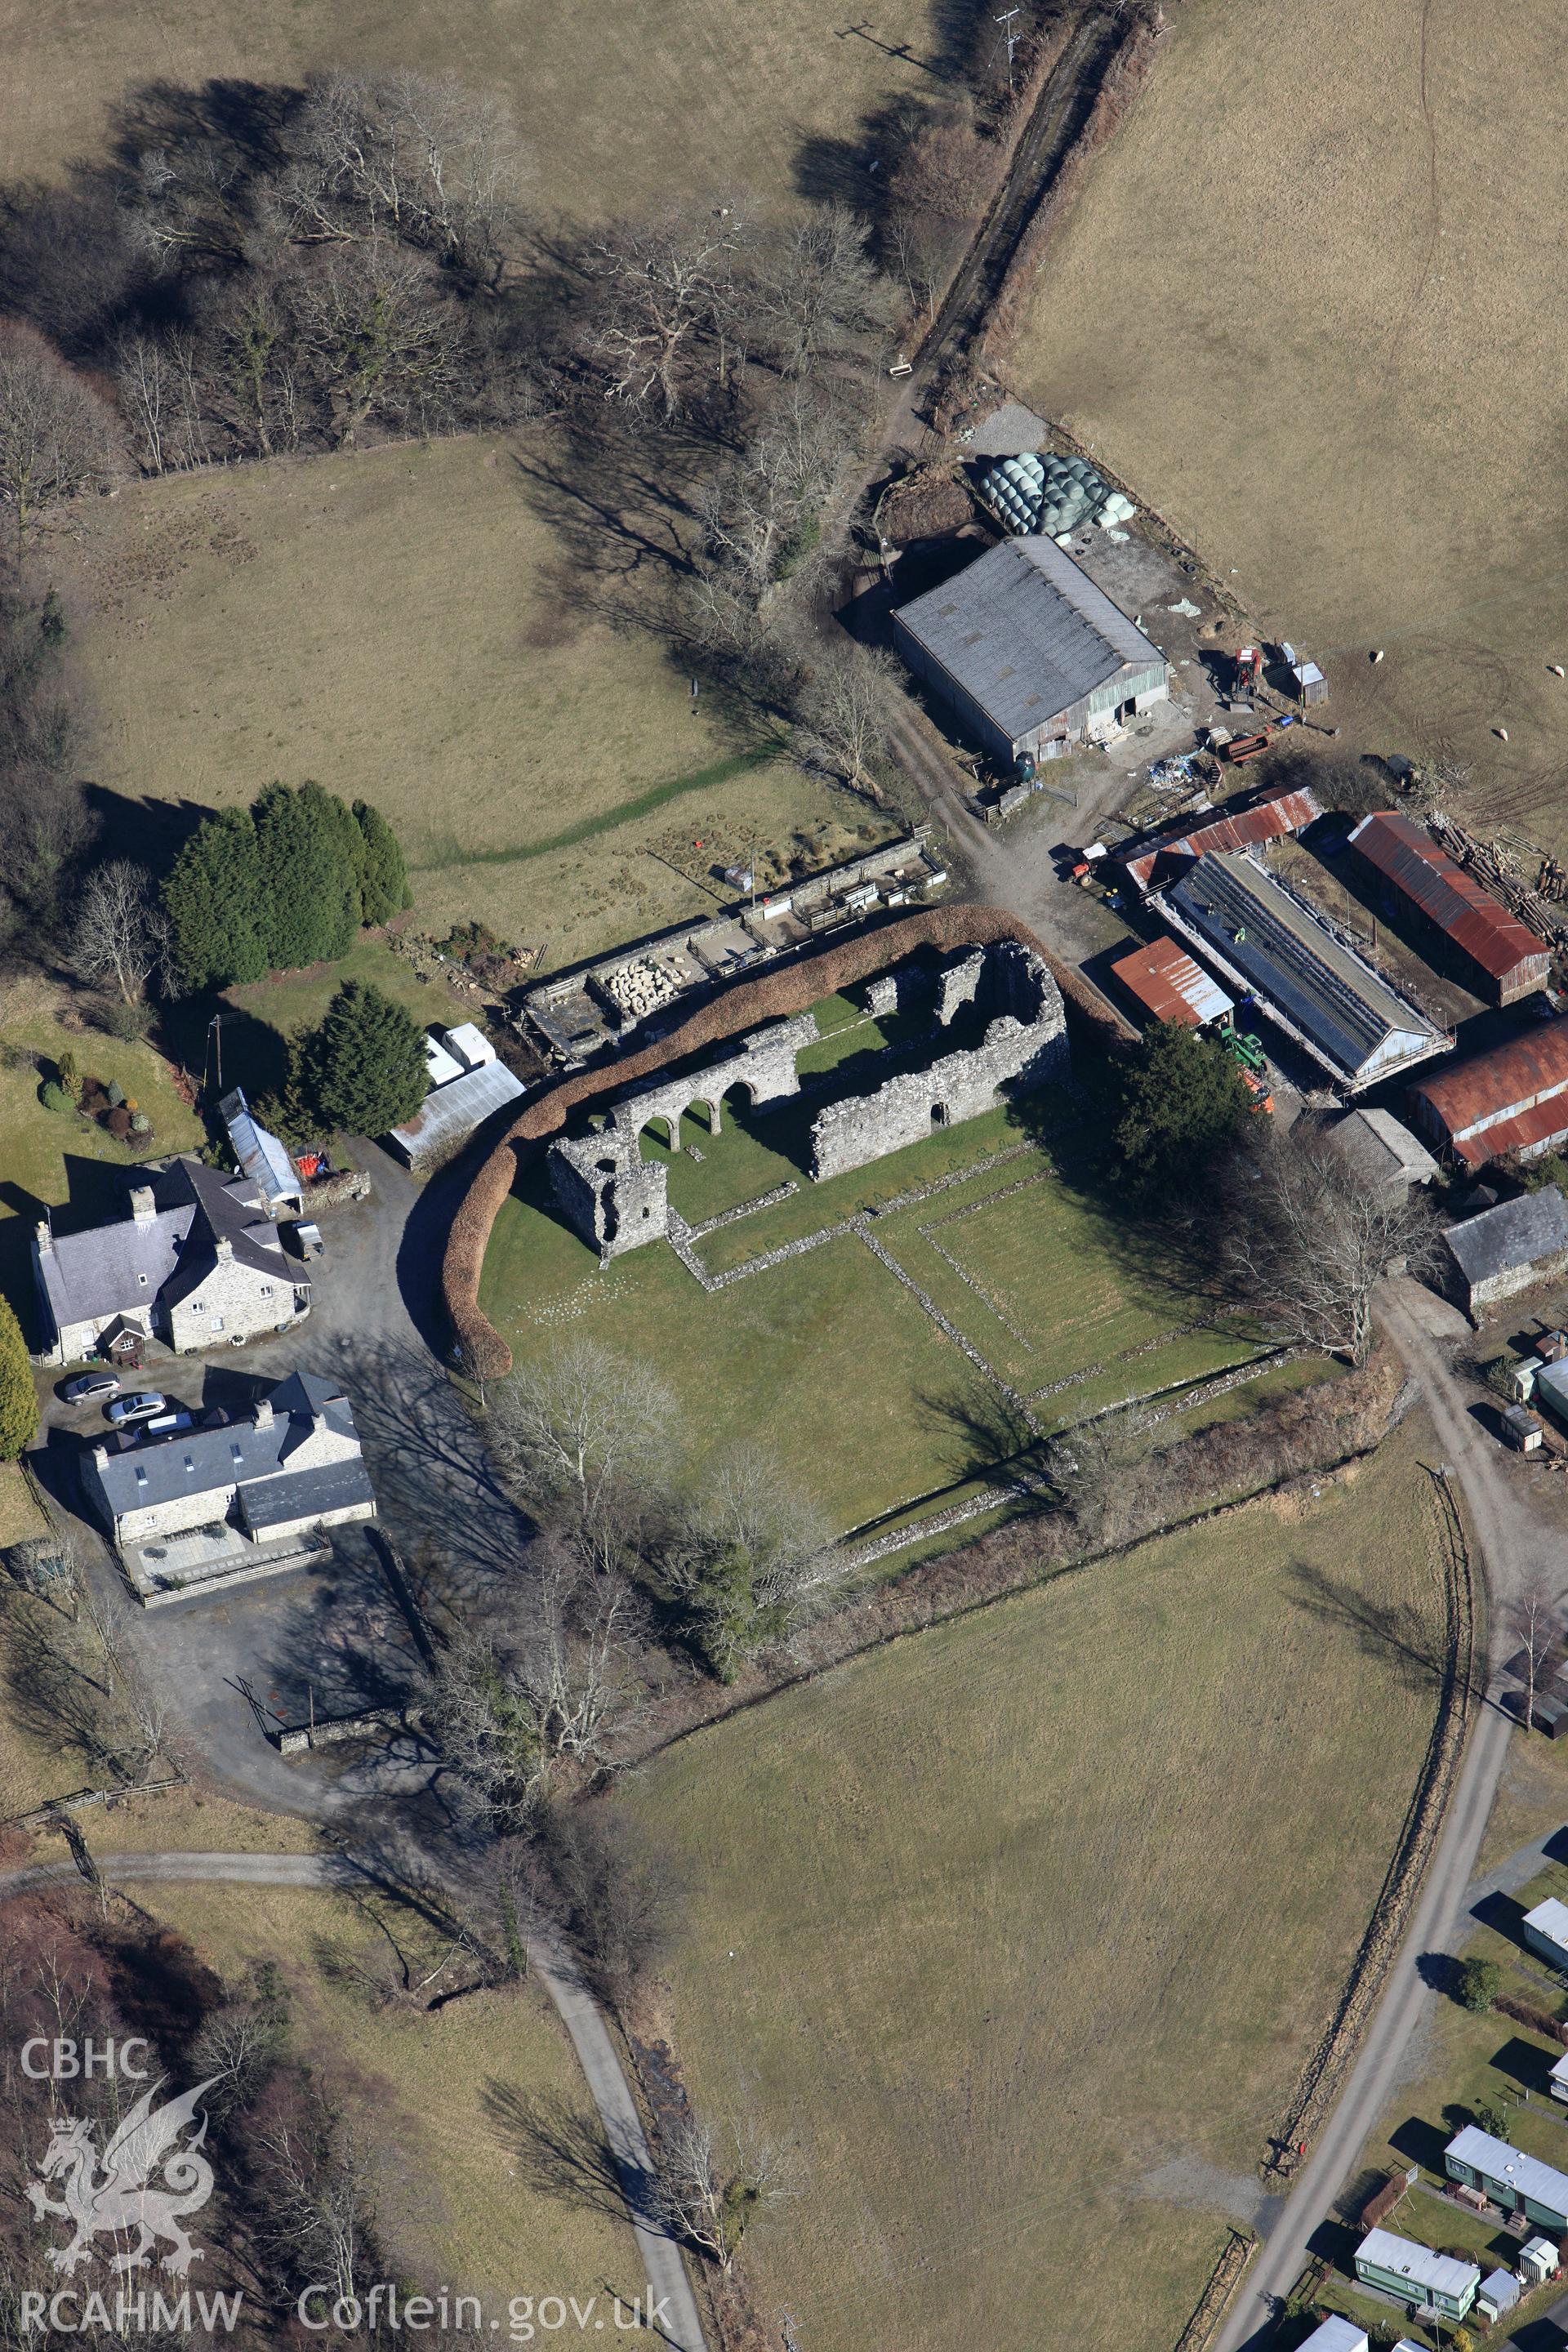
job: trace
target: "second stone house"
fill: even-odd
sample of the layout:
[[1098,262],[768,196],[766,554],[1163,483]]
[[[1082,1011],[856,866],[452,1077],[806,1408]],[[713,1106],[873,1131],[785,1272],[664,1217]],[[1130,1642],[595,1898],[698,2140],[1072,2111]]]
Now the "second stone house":
[[129,1367],[141,1362],[141,1342],[157,1339],[178,1353],[197,1352],[285,1330],[310,1312],[310,1285],[301,1267],[289,1259],[254,1183],[182,1157],[143,1174],[131,1191],[124,1216],[83,1232],[56,1235],[46,1220],[36,1228],[35,1271],[46,1336],[45,1360],[64,1365],[97,1354]]

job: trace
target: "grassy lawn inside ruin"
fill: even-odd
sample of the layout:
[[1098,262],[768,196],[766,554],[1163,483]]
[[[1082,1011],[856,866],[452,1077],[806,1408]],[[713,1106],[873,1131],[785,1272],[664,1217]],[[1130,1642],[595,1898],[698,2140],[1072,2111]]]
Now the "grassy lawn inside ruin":
[[[895,2343],[905,2352],[984,2344],[988,2352],[1170,2352],[1225,2241],[1227,2212],[1253,2210],[1262,2147],[1331,2008],[1396,1840],[1432,1723],[1436,1685],[1412,1655],[1436,1642],[1443,1613],[1419,1462],[1428,1433],[1409,1422],[1359,1474],[1289,1509],[1262,1503],[878,1652],[683,1741],[628,1784],[627,1802],[688,1874],[691,1924],[669,1968],[666,2022],[695,2104],[720,2124],[752,2123],[799,2149],[800,2189],[748,2242],[762,2305],[790,2310],[816,2352]],[[1365,1619],[1382,1612],[1411,1643],[1368,1640]],[[1094,2257],[1114,2243],[1119,2287]]]
[[[626,1254],[605,1269],[553,1211],[542,1153],[500,1211],[487,1255],[480,1300],[522,1362],[542,1358],[565,1334],[587,1336],[655,1363],[676,1391],[698,1458],[745,1438],[762,1439],[804,1480],[842,1532],[980,1477],[996,1464],[976,1425],[994,1421],[1004,1386],[1023,1395],[1047,1430],[1129,1398],[1165,1391],[1253,1360],[1258,1343],[1154,1262],[1083,1183],[1081,1111],[1055,1088],[1036,1097],[1027,1134],[1005,1109],[960,1124],[855,1171],[815,1184],[807,1174],[810,1122],[823,1098],[807,1097],[752,1116],[726,1102],[716,1138],[701,1111],[687,1116],[673,1159],[661,1129],[644,1130],[642,1152],[668,1165],[670,1202],[694,1226],[792,1183],[788,1196],[697,1238],[696,1254],[710,1274],[729,1273],[791,1242],[826,1233],[820,1244],[707,1293],[663,1241]],[[865,1038],[831,999],[819,1012],[830,1045]],[[940,1327],[939,1315],[962,1333],[990,1370],[975,1366]],[[1271,1390],[1316,1370],[1292,1366],[1270,1374]]]

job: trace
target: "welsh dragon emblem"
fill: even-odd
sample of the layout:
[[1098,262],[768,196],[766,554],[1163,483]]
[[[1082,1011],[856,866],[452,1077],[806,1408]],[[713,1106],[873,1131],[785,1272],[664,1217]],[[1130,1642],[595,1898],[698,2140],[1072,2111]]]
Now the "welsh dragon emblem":
[[37,2168],[45,2181],[62,2180],[62,2196],[53,2200],[37,2182],[29,2183],[26,2193],[37,2217],[56,2216],[73,2223],[75,2235],[67,2245],[48,2248],[47,2259],[56,2270],[69,2274],[94,2256],[96,2237],[135,2237],[135,2242],[111,2259],[111,2270],[121,2274],[146,2264],[158,2242],[167,2241],[171,2250],[162,2258],[163,2270],[182,2276],[203,2253],[182,2227],[182,2218],[205,2205],[214,2188],[213,2168],[201,2152],[207,2128],[205,2113],[192,2140],[183,2148],[175,2144],[195,2117],[202,2098],[219,2078],[216,2076],[159,2108],[153,2105],[163,2079],[144,2092],[115,2131],[100,2158],[94,2145],[95,2124],[87,2119],[55,2117],[50,2140]]

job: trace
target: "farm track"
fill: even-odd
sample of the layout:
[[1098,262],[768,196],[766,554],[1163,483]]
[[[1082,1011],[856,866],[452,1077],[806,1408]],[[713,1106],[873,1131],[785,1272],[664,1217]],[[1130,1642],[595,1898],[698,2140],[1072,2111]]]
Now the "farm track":
[[1115,16],[1096,5],[1087,10],[1048,77],[1019,140],[1002,184],[919,348],[915,383],[925,383],[951,343],[963,351],[981,329],[1037,207],[1070,151],[1095,101],[1101,78],[1121,44]]

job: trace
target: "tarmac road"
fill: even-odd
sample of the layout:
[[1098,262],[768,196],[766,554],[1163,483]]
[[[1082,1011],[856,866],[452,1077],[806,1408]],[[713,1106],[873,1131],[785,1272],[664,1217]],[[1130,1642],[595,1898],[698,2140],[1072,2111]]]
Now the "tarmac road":
[[[1213,2352],[1251,2352],[1267,2341],[1279,2309],[1309,2259],[1312,2239],[1358,2167],[1362,2150],[1405,2075],[1412,2042],[1439,1998],[1418,1973],[1424,1955],[1451,1951],[1464,1940],[1475,1864],[1515,1726],[1498,1705],[1495,1687],[1479,1708],[1442,1833],[1409,1928],[1357,2060],[1321,2138],[1271,2224],[1263,2251],[1245,2277]],[[1533,1515],[1525,1488],[1509,1476],[1512,1460],[1472,1415],[1450,1360],[1459,1318],[1412,1282],[1385,1283],[1379,1303],[1379,1322],[1420,1387],[1452,1474],[1458,1476],[1480,1551],[1494,1628],[1500,1626],[1509,1599],[1534,1574],[1546,1575],[1560,1596],[1568,1580],[1559,1546]]]
[[[640,2217],[652,2167],[647,2138],[604,2018],[563,1943],[552,1935],[536,1933],[526,1937],[530,1967],[548,1989],[575,2050],[622,2180],[628,2215],[647,2284],[666,2315],[659,2337],[674,2352],[707,2352],[700,2318],[680,2251],[671,2239]],[[95,1856],[100,1873],[111,1883],[192,1881],[248,1885],[341,1888],[366,1884],[367,1874],[348,1856],[297,1854],[239,1854],[166,1851]],[[74,1878],[77,1865],[69,1862],[29,1866],[0,1874],[0,1898]],[[498,2042],[498,2062],[504,2063],[504,2042]]]

